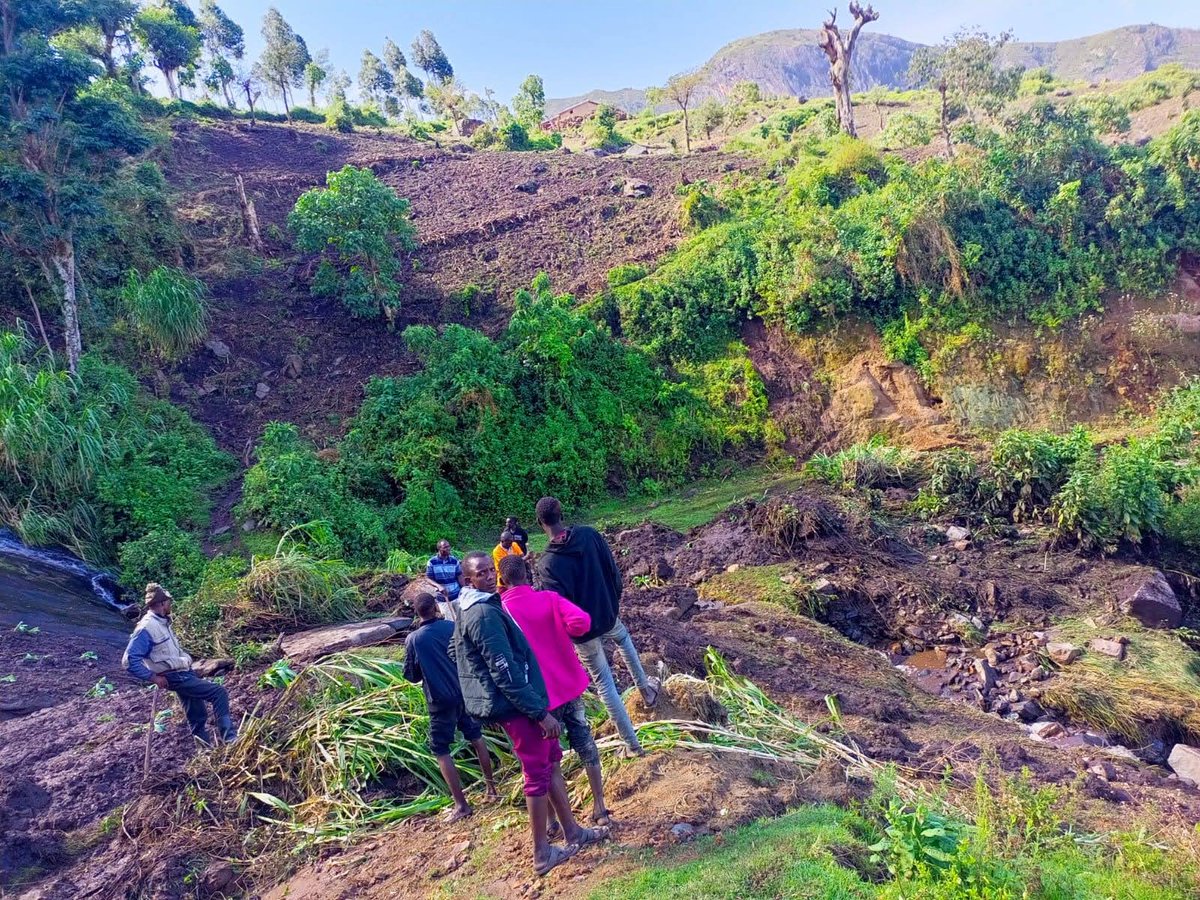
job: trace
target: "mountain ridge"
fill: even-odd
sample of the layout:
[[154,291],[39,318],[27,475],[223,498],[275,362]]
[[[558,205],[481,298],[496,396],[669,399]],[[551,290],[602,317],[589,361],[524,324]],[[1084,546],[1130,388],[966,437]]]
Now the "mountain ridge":
[[[1125,80],[1172,62],[1200,69],[1200,28],[1170,27],[1150,23],[1127,26],[1077,38],[1050,42],[1014,41],[1003,50],[1003,64],[1048,68],[1056,77],[1072,81]],[[736,81],[756,81],[764,93],[797,96],[822,96],[830,94],[826,56],[816,43],[819,29],[781,29],[740,38],[723,46],[698,68],[706,74],[702,95],[723,95]],[[865,90],[878,85],[896,88],[907,88],[906,74],[910,58],[922,45],[893,35],[865,30],[860,35],[852,68],[854,90]],[[635,114],[645,106],[645,89],[623,88],[615,91],[595,90],[572,97],[547,99],[546,114],[551,115],[583,99],[596,99]]]

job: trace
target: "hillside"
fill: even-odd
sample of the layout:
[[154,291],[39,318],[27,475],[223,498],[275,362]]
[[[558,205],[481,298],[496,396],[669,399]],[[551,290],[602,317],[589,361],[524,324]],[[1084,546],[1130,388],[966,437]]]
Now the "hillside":
[[[1147,24],[1133,25],[1080,38],[1056,42],[1013,42],[1004,53],[1005,64],[1048,68],[1054,76],[1066,80],[1125,80],[1172,62],[1191,68],[1200,67],[1200,29],[1176,28]],[[746,80],[757,82],[765,93],[795,96],[821,96],[830,94],[827,60],[817,44],[818,29],[784,29],[741,38],[719,49],[701,68],[707,75],[707,91],[720,95],[735,83]],[[877,85],[899,88],[907,86],[906,74],[912,54],[923,45],[890,35],[868,30],[861,34],[854,59],[852,82],[855,90],[865,90]],[[644,91],[626,89],[619,91],[594,91],[578,97],[547,100],[547,111],[551,114],[585,97],[594,97],[633,113],[644,107]]]

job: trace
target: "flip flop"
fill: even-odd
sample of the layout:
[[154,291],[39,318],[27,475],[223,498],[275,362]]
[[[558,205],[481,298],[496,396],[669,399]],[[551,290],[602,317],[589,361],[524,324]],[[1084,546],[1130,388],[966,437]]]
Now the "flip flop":
[[548,858],[544,862],[535,864],[534,869],[536,876],[544,876],[556,867],[569,860],[578,850],[577,845],[569,845],[565,847],[550,845]]
[[445,822],[448,824],[456,823],[473,815],[473,809],[462,810],[454,807],[445,817]]
[[581,848],[607,840],[611,836],[611,831],[610,827],[604,826],[593,828],[581,828],[579,837],[572,844]]

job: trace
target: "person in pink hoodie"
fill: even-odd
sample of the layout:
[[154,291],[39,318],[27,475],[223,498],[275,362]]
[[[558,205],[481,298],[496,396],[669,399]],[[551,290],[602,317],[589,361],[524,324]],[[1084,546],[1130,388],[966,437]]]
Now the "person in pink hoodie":
[[511,555],[501,559],[499,571],[502,605],[517,623],[528,642],[542,672],[548,694],[550,714],[562,724],[570,746],[578,755],[585,768],[593,796],[592,823],[603,826],[611,825],[611,818],[605,804],[599,753],[588,721],[582,696],[591,681],[579,660],[572,638],[585,634],[591,626],[590,615],[556,592],[533,590],[528,566],[523,556]]

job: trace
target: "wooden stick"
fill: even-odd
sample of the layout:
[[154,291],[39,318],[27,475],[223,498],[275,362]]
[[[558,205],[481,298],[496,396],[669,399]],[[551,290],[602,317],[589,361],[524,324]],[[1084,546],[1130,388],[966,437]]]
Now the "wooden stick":
[[152,696],[152,704],[149,725],[146,738],[144,754],[143,780],[147,779],[150,771],[150,763],[151,743],[155,728],[157,713],[159,695],[161,691],[156,684]]
[[263,242],[259,230],[255,206],[252,199],[248,197],[245,187],[243,178],[240,173],[235,173],[234,177],[239,196],[239,203],[245,228],[251,247],[259,254],[264,252]]

